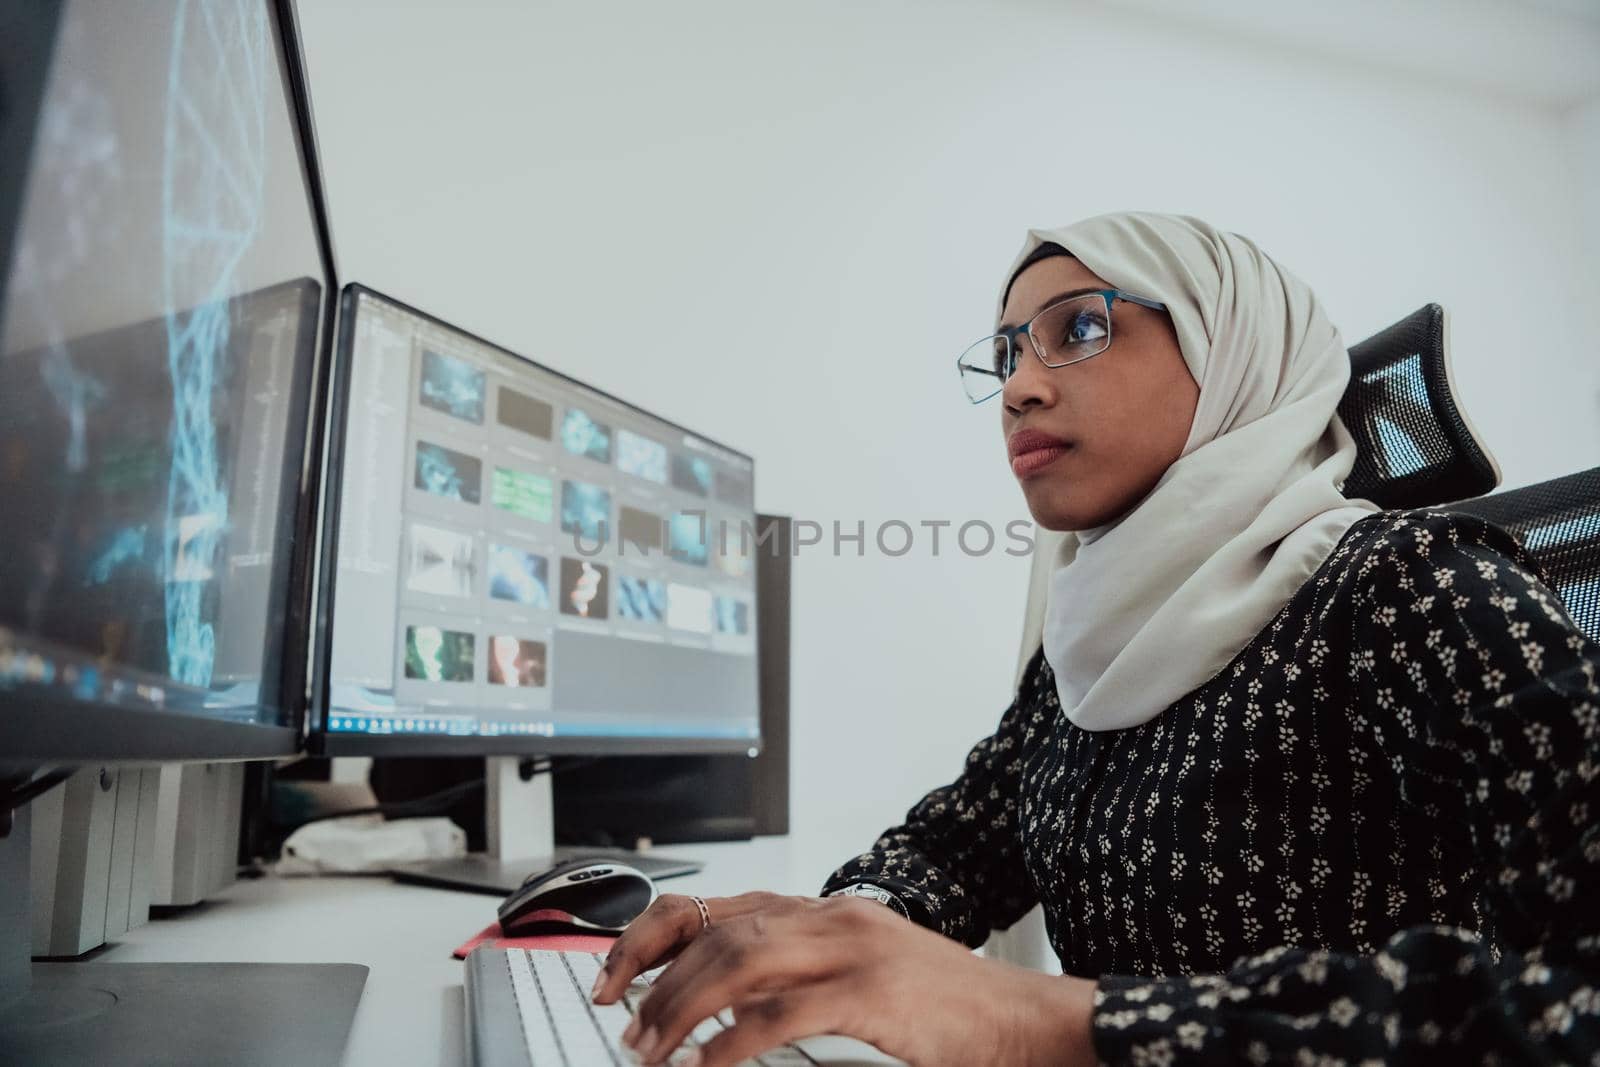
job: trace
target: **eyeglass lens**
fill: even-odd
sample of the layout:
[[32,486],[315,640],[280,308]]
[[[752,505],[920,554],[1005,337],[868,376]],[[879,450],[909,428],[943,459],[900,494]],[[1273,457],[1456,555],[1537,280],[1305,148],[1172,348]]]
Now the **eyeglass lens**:
[[969,397],[975,402],[996,394],[1015,371],[1017,361],[1024,357],[1023,346],[1033,345],[1045,365],[1053,368],[1084,360],[1105,350],[1110,342],[1111,328],[1104,296],[1093,294],[1063,301],[1045,308],[1030,322],[1027,340],[1018,335],[1013,343],[1005,335],[997,334],[976,343],[965,352],[959,362],[963,385]]

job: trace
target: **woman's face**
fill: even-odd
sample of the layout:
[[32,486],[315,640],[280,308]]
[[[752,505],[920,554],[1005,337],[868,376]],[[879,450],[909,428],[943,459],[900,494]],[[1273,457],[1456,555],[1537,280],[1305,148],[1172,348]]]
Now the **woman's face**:
[[[1027,338],[1021,338],[1021,359],[1001,393],[1003,426],[1010,460],[1035,521],[1047,529],[1062,531],[1087,529],[1111,522],[1139,503],[1183,451],[1200,392],[1183,359],[1177,337],[1167,313],[1118,300],[1112,306],[1110,348],[1092,358],[1061,368],[1046,368]],[[1008,294],[1000,326],[1016,326],[1073,290],[1113,288],[1074,257],[1054,256],[1034,262],[1018,275]],[[1031,443],[1017,434],[1030,430]],[[1046,438],[1057,444],[1040,450]]]

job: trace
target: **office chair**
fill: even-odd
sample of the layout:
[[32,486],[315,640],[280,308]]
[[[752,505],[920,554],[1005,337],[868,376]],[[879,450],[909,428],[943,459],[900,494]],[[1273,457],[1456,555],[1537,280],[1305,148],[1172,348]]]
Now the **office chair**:
[[1591,638],[1600,639],[1600,468],[1487,497],[1481,496],[1500,483],[1499,467],[1455,400],[1449,360],[1448,315],[1439,304],[1428,304],[1350,349],[1352,377],[1338,411],[1357,442],[1358,456],[1344,489],[1347,496],[1366,498],[1386,508],[1440,507],[1481,517],[1511,532],[1539,562],[1576,623]]
[[1498,465],[1455,401],[1449,356],[1449,317],[1441,305],[1432,302],[1349,349],[1353,373],[1337,412],[1356,441],[1359,455],[1344,488],[1347,497],[1368,499],[1383,508],[1414,508],[1448,503],[1482,495],[1497,486],[1502,478]]
[[1600,641],[1600,466],[1582,472],[1487,497],[1450,505],[1450,510],[1477,515],[1511,532],[1542,565],[1555,592],[1560,596],[1575,623],[1592,640]]

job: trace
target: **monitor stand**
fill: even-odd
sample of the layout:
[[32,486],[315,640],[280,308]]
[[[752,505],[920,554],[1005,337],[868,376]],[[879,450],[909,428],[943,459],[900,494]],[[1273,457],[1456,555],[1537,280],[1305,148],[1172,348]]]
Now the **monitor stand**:
[[29,962],[32,938],[29,811],[17,810],[11,832],[0,840],[0,1063],[100,1064],[181,1062],[273,1065],[340,1062],[367,973],[366,967],[346,964],[124,964],[105,962]]
[[699,861],[644,851],[554,844],[554,809],[550,774],[527,774],[526,763],[515,757],[491,757],[486,760],[486,832],[488,852],[453,859],[425,861],[398,866],[390,872],[399,881],[505,897],[519,888],[529,877],[570,859],[597,858],[632,866],[656,881],[699,872],[704,866]]

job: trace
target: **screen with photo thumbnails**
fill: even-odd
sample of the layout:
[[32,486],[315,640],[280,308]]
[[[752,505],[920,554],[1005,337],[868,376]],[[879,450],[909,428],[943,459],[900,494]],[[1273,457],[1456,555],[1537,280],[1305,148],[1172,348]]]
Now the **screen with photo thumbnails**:
[[755,540],[752,464],[749,458],[364,289],[351,286],[344,299],[353,316],[339,354],[349,378],[344,411],[325,731],[336,734],[513,738],[531,736],[641,741],[666,738],[739,746],[758,736],[754,553],[771,549]]

